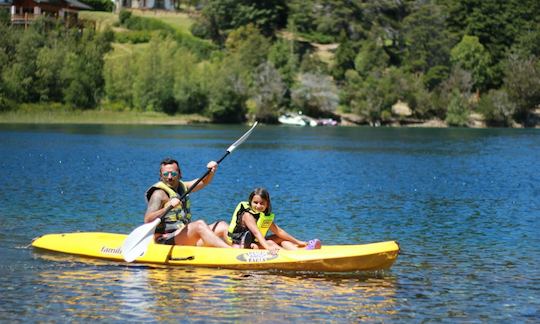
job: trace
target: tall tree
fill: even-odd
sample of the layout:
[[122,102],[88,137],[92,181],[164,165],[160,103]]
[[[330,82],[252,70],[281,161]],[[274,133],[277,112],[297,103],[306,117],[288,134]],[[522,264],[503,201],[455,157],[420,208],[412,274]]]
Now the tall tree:
[[443,66],[448,65],[449,61],[450,48],[453,46],[452,39],[447,31],[445,14],[440,6],[429,4],[423,4],[414,7],[415,9],[404,19],[402,27],[404,41],[405,53],[403,58],[404,62],[412,72],[419,72],[426,73],[432,68],[436,66]]
[[473,84],[474,90],[479,91],[487,89],[490,81],[492,73],[490,68],[491,64],[491,57],[479,40],[478,37],[465,35],[461,41],[451,51],[451,61],[454,65],[458,65],[462,68],[470,72],[473,79]]
[[202,11],[202,15],[198,23],[199,27],[195,26],[194,28],[203,29],[198,33],[210,38],[219,44],[223,44],[229,32],[242,26],[249,24],[253,24],[266,36],[273,36],[275,31],[285,26],[287,22],[287,8],[284,0],[269,0],[265,1],[249,0],[209,0]]

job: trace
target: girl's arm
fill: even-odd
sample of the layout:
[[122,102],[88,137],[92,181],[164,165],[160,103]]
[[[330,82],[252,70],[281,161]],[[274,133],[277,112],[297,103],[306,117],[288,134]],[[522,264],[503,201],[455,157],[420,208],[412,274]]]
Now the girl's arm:
[[256,221],[252,214],[248,212],[244,212],[242,216],[242,221],[247,228],[248,228],[258,241],[264,249],[270,250],[274,250],[276,248],[272,246],[267,242],[257,226]]
[[307,245],[307,242],[298,240],[294,237],[281,228],[274,222],[270,227],[270,229],[275,235],[284,240],[289,241],[300,246],[304,246]]

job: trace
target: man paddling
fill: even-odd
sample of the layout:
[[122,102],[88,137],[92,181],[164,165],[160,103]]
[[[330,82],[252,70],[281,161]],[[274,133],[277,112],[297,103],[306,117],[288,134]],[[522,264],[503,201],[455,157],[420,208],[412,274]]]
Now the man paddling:
[[[160,181],[150,187],[145,194],[148,204],[144,219],[144,223],[149,223],[162,216],[165,211],[172,205],[172,208],[162,219],[155,232],[154,238],[157,243],[171,245],[183,245],[202,246],[221,247],[226,248],[230,247],[225,241],[228,230],[228,226],[226,222],[221,221],[208,225],[202,220],[191,222],[190,203],[189,194],[179,200],[187,190],[196,183],[198,179],[187,181],[181,181],[182,174],[178,162],[169,158],[165,158],[160,164]],[[211,161],[206,165],[210,172],[193,187],[192,192],[198,191],[206,186],[211,182],[218,165],[215,161]]]

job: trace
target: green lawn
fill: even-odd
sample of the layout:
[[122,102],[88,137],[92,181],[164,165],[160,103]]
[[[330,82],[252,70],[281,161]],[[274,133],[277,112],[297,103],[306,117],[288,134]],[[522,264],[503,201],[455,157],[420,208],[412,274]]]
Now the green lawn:
[[0,112],[0,123],[14,124],[17,123],[40,124],[157,124],[155,125],[163,124],[180,125],[209,122],[209,119],[200,115],[175,115],[171,116],[163,113],[155,112],[141,112],[129,110],[121,111],[116,111],[103,109],[89,110],[74,110],[63,106],[59,104],[24,104],[16,111]]
[[[186,34],[190,34],[190,27],[194,21],[187,13],[152,10],[134,10],[131,11],[133,15],[157,19],[162,21],[171,26],[178,31]],[[97,29],[101,31],[108,26],[111,27],[118,22],[118,15],[110,12],[90,11],[82,11],[78,13],[81,19],[92,20],[96,22]]]
[[107,27],[112,27],[118,20],[118,15],[110,12],[92,11],[79,11],[79,18],[87,20],[92,20],[96,22],[96,27],[98,31],[102,31]]
[[162,21],[168,24],[174,28],[178,31],[184,33],[191,34],[190,28],[194,21],[187,14],[179,12],[160,11],[152,10],[132,10],[132,13],[135,15],[144,17],[157,19]]

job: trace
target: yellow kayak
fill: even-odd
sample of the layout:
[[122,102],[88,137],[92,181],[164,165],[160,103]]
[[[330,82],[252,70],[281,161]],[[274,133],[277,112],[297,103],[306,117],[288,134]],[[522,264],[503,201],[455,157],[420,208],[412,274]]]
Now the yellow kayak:
[[[184,246],[173,246],[150,243],[146,252],[135,260],[136,263],[149,264],[160,264],[174,266],[190,266],[233,269],[314,271],[323,272],[340,272],[381,270],[390,268],[397,258],[399,247],[396,241],[386,241],[377,243],[354,245],[323,245],[321,249],[311,250],[280,250],[276,255],[264,250],[236,249]],[[79,233],[49,234],[36,238],[32,243],[33,247],[46,250],[94,258],[125,262],[122,256],[122,245],[128,235],[100,232],[83,232]]]

